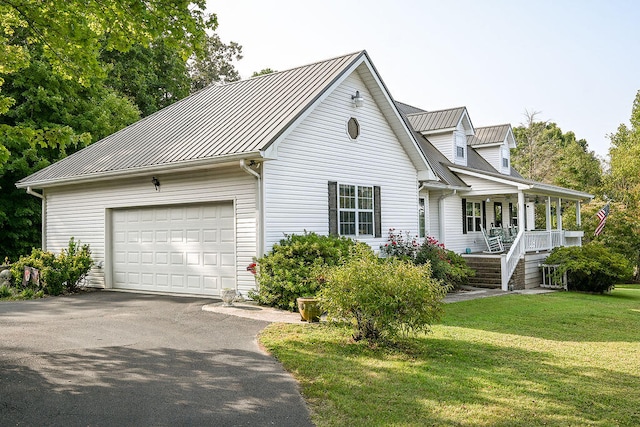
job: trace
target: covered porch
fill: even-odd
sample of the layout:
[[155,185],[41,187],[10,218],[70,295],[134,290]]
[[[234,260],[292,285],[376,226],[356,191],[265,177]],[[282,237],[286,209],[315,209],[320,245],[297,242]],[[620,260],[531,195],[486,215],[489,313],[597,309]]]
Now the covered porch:
[[[500,288],[504,291],[537,287],[542,283],[539,268],[553,248],[563,246],[581,246],[584,233],[581,229],[581,202],[590,199],[588,194],[562,189],[554,192],[531,188],[519,189],[516,193],[500,194],[478,194],[482,199],[483,219],[487,224],[487,228],[482,231],[483,246],[478,250],[477,244],[472,251],[465,250],[464,256],[470,266],[476,270],[478,285]],[[489,251],[489,243],[485,237],[500,237],[502,244],[502,251]],[[472,200],[473,192],[466,194],[468,200]]]

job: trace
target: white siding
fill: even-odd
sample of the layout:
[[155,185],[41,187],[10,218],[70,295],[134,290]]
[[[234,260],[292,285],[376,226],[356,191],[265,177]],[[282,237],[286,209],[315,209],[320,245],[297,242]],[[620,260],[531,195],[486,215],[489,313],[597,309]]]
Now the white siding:
[[527,254],[525,257],[525,287],[526,289],[538,287],[542,284],[542,276],[541,271],[539,265],[544,263],[544,260],[548,257],[549,253],[543,253],[539,254]]
[[459,173],[460,178],[472,188],[470,194],[475,195],[490,196],[500,194],[517,194],[517,189],[514,185],[510,185],[501,183],[486,179],[479,178]]
[[506,143],[498,146],[481,147],[475,147],[476,152],[480,155],[498,172],[505,174],[510,174],[510,167],[504,168],[502,161],[505,156],[509,161],[510,166],[510,151]]
[[[465,134],[465,130],[461,122],[458,126],[456,131],[453,134],[454,145],[452,149],[453,151],[453,163],[465,166],[467,165],[467,152],[469,148],[467,145],[467,138]],[[457,147],[461,147],[464,151],[464,157],[457,157]]]
[[256,180],[236,167],[227,167],[189,173],[175,174],[156,174],[161,184],[160,191],[156,191],[151,183],[151,175],[147,178],[135,178],[83,185],[61,187],[48,189],[45,194],[47,198],[47,222],[46,239],[47,249],[57,252],[66,247],[70,236],[90,245],[95,262],[105,264],[103,269],[93,268],[90,279],[92,284],[100,286],[111,287],[107,273],[111,267],[108,253],[110,230],[107,216],[112,208],[153,206],[222,201],[233,201],[235,212],[235,228],[237,247],[236,260],[238,289],[244,292],[255,287],[255,279],[246,269],[256,254]]
[[429,217],[429,226],[430,236],[434,237],[435,239],[439,240],[441,239],[439,225],[439,209],[438,205],[439,193],[437,192],[429,192],[429,203],[428,207]]
[[454,157],[454,145],[453,132],[447,132],[447,133],[432,135],[428,135],[427,138],[432,144],[436,148],[450,161],[454,163],[455,158]]
[[[393,228],[418,234],[418,219],[417,172],[358,75],[354,73],[337,88],[283,140],[277,150],[277,159],[265,162],[264,167],[266,250],[281,239],[285,233],[302,233],[306,230],[328,235],[328,181],[335,181],[346,185],[381,186],[382,238],[367,237],[361,239],[376,249],[386,241],[388,229]],[[351,140],[347,133],[347,121],[354,116],[360,124],[361,134],[357,140]],[[351,102],[351,97],[357,89],[364,98],[365,106],[356,109]]]

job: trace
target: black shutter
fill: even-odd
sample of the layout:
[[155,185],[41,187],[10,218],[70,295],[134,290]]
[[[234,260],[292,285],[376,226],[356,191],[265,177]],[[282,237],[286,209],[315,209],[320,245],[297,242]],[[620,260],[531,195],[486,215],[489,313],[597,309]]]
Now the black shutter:
[[329,181],[328,184],[328,191],[329,223],[329,234],[333,236],[339,236],[338,227],[338,219],[337,196],[337,182],[333,182]]
[[485,230],[487,229],[486,224],[486,203],[484,200],[482,203],[482,226]]
[[468,230],[467,230],[466,211],[466,200],[464,197],[462,200],[462,224],[463,234],[467,234]]
[[381,209],[381,190],[380,186],[374,186],[374,232],[376,238],[382,237]]

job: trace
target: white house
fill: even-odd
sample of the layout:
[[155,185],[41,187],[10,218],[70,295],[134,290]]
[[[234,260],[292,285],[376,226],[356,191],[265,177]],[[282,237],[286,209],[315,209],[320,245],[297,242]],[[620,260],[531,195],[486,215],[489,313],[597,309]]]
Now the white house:
[[[223,288],[236,288],[243,293],[257,286],[247,266],[286,234],[312,232],[350,236],[377,248],[385,242],[389,227],[436,237],[457,252],[481,252],[484,244],[479,225],[523,222],[526,205],[541,197],[547,199],[550,217],[552,201],[589,199],[587,194],[524,180],[509,166],[509,148],[515,143],[509,126],[475,130],[465,108],[431,113],[394,101],[365,51],[221,86],[212,85],[18,182],[17,186],[42,199],[44,249],[55,251],[65,248],[70,236],[90,245],[96,264],[89,276],[93,286],[141,291],[217,296]],[[512,263],[524,259],[529,242],[521,226],[509,254],[499,255]],[[544,230],[536,242],[549,238],[552,246],[566,243],[560,220],[556,231]]]

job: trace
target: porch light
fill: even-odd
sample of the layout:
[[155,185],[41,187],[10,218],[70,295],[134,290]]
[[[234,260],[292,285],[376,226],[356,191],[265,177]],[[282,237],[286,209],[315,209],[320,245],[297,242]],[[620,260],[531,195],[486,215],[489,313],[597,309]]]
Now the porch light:
[[160,182],[156,176],[152,177],[152,183],[154,186],[156,191],[159,191],[160,186]]
[[351,98],[355,107],[362,107],[364,104],[364,98],[360,95],[359,91],[356,91],[355,95],[352,95]]

